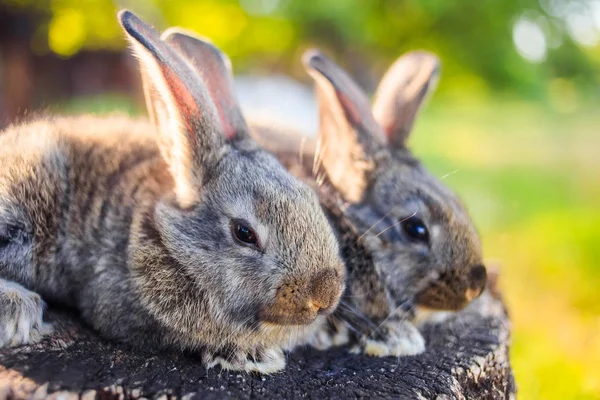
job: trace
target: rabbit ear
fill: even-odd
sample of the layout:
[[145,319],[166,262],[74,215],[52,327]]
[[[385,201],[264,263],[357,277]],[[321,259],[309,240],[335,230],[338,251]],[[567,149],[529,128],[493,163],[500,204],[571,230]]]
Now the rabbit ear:
[[317,50],[309,50],[303,54],[303,62],[310,75],[315,79],[320,108],[320,124],[318,157],[326,172],[329,180],[348,202],[359,202],[369,182],[370,175],[376,167],[375,160],[377,153],[384,147],[385,141],[384,135],[373,117],[369,101],[362,91],[345,72],[326,56]]
[[225,143],[218,115],[205,87],[188,65],[165,43],[161,41],[158,33],[126,9],[118,13],[118,18],[130,41],[139,60],[147,106],[150,117],[158,130],[160,151],[167,161],[175,181],[177,199],[182,207],[191,206],[196,200],[204,177],[221,155]]
[[171,46],[184,58],[188,61],[191,66],[206,84],[208,90],[218,111],[227,139],[238,139],[249,137],[247,125],[240,108],[235,91],[229,58],[208,40],[200,37],[189,31],[178,28],[171,28],[163,33],[162,39]]
[[388,143],[395,147],[405,147],[405,143],[412,129],[414,121],[426,98],[435,88],[439,77],[440,65],[438,58],[430,53],[419,51],[408,53],[398,59],[388,70],[380,83],[375,96],[373,111],[375,118],[383,128],[388,139]]

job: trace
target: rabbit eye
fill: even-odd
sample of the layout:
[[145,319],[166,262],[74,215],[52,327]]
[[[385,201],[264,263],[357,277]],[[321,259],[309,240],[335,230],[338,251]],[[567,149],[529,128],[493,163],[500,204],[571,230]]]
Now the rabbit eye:
[[424,223],[420,218],[412,217],[405,220],[401,223],[402,228],[406,235],[412,240],[426,243],[429,242],[429,233],[427,228]]
[[258,246],[258,238],[256,234],[253,229],[248,226],[245,222],[239,221],[232,221],[231,226],[231,231],[234,238],[238,241],[248,245]]

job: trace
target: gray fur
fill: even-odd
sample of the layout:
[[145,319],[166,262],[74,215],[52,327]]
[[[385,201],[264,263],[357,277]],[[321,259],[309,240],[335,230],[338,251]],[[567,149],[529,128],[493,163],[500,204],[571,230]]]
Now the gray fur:
[[[365,95],[344,71],[317,50],[305,53],[304,62],[310,74],[315,78],[320,106],[321,126],[317,141],[293,139],[280,132],[278,143],[273,143],[275,136],[271,127],[251,123],[252,134],[260,144],[275,152],[288,169],[314,186],[337,234],[349,273],[346,292],[334,318],[330,318],[331,343],[340,342],[335,336],[348,337],[348,329],[358,341],[360,351],[379,356],[416,354],[423,351],[425,343],[416,328],[410,323],[421,310],[459,311],[482,292],[486,281],[478,235],[467,212],[456,195],[428,172],[406,147],[408,135],[420,107],[437,82],[439,63],[433,55],[421,52],[407,54],[399,59],[386,74],[375,98],[375,116]],[[403,224],[415,218],[421,219],[429,231],[430,240],[425,242],[414,241],[403,229]],[[318,335],[318,347],[326,347],[322,335]]]
[[[219,364],[226,368],[267,373],[281,369],[286,364],[280,348],[318,328],[324,316],[334,309],[344,288],[344,269],[337,242],[312,190],[288,173],[274,156],[258,147],[240,124],[233,135],[224,128],[219,105],[198,75],[146,25],[127,11],[118,14],[140,61],[149,111],[154,124],[122,117],[99,118],[88,116],[72,118],[53,117],[10,127],[0,135],[0,303],[15,298],[13,310],[0,315],[0,332],[30,331],[31,335],[0,334],[0,345],[14,345],[40,339],[42,298],[52,304],[63,304],[77,309],[85,321],[107,338],[142,346],[201,351],[207,366]],[[232,236],[232,223],[243,219],[260,238],[260,247],[242,244]]]

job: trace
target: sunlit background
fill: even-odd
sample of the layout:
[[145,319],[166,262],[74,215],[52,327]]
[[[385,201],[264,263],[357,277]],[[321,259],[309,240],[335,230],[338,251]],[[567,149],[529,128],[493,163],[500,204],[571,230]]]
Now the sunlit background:
[[600,0],[494,0],[462,1],[436,0],[241,0],[237,1],[179,0],[96,1],[86,0],[5,0],[0,2],[0,127],[40,109],[67,113],[123,111],[131,113],[143,112],[135,61],[124,51],[126,44],[115,18],[116,9],[126,6],[160,29],[173,25],[186,27],[210,38],[232,58],[241,100],[247,113],[262,113],[310,132],[317,128],[317,116],[308,76],[300,64],[300,54],[309,47],[320,47],[343,65],[370,94],[384,71],[403,52],[423,48],[438,54],[444,67],[439,89],[417,123],[411,143],[415,152],[435,174],[461,194],[470,209],[483,237],[486,257],[501,262],[501,286],[511,312],[513,325],[512,360],[521,399],[543,399],[600,398],[600,177]]

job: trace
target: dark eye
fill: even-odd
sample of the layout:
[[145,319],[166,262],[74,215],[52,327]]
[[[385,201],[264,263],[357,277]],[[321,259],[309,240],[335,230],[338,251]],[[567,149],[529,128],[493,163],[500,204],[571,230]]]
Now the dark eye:
[[411,217],[404,220],[401,224],[403,230],[408,237],[413,240],[422,242],[427,243],[429,242],[429,234],[428,230],[423,221],[416,217]]
[[258,238],[256,234],[253,229],[249,227],[246,223],[239,221],[232,221],[231,225],[231,229],[233,237],[237,240],[243,243],[250,245],[258,246]]

